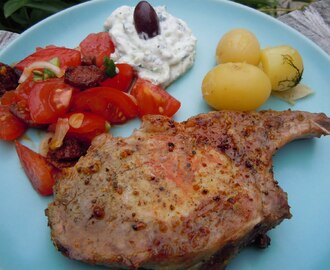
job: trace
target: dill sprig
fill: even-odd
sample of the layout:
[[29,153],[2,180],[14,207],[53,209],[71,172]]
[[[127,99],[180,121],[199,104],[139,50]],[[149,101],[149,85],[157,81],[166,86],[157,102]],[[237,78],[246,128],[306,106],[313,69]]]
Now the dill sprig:
[[286,88],[292,88],[298,84],[301,81],[304,69],[303,69],[300,71],[298,67],[294,64],[294,60],[293,60],[292,56],[288,55],[282,55],[283,60],[283,64],[287,64],[291,66],[296,72],[295,76],[296,77],[284,80],[283,80],[279,82],[279,86],[283,86]]

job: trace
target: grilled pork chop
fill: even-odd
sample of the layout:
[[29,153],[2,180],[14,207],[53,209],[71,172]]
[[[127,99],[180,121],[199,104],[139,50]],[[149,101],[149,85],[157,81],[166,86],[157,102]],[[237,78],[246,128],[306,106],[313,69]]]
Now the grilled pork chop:
[[245,113],[224,111],[197,115],[180,124],[163,116],[146,116],[141,127],[128,138],[113,137],[109,134],[99,135],[93,142],[87,154],[56,183],[54,202],[50,204],[46,212],[51,230],[51,237],[56,247],[66,256],[89,263],[118,267],[164,269],[186,269],[190,267],[197,269],[223,269],[230,259],[239,249],[252,242],[258,235],[266,232],[290,216],[287,195],[273,178],[271,157],[278,148],[294,139],[309,136],[329,135],[330,119],[323,114],[287,111],[282,112],[270,111]]

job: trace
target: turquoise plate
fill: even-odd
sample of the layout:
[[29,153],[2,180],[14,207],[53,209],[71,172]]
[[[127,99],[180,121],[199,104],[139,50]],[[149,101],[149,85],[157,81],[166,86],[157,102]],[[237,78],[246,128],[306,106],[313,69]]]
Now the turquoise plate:
[[[293,217],[285,221],[269,233],[272,240],[270,248],[259,250],[250,247],[243,250],[230,264],[228,269],[250,270],[309,269],[325,270],[330,269],[330,188],[329,165],[330,136],[318,139],[295,141],[279,151],[274,158],[275,177],[288,195]],[[305,65],[303,81],[315,91],[313,95],[300,101],[293,107],[279,100],[271,98],[262,108],[280,110],[291,109],[330,113],[330,58],[312,42],[287,26],[268,16],[232,2],[216,0],[159,0],[150,2],[154,5],[166,5],[170,12],[186,21],[198,39],[196,61],[192,69],[170,87],[168,91],[182,102],[182,107],[175,117],[176,120],[182,120],[199,113],[210,110],[203,102],[200,88],[203,77],[215,64],[214,52],[218,41],[225,32],[236,27],[245,27],[254,32],[259,39],[262,47],[275,45],[290,44],[301,52]],[[0,270],[35,270],[44,269],[63,270],[102,269],[102,267],[92,266],[68,259],[55,250],[50,239],[50,233],[44,211],[51,199],[39,196],[33,189],[21,168],[12,143],[0,141]],[[21,59],[34,51],[35,47],[53,44],[74,47],[89,33],[103,30],[103,22],[117,6],[125,4],[135,5],[137,1],[91,1],[59,13],[41,22],[25,32],[7,48],[0,53],[0,62],[12,63]],[[37,151],[39,142],[43,135],[41,132],[30,130],[21,142]],[[111,129],[114,135],[128,136],[134,128],[139,126],[139,121],[135,120],[127,124]]]

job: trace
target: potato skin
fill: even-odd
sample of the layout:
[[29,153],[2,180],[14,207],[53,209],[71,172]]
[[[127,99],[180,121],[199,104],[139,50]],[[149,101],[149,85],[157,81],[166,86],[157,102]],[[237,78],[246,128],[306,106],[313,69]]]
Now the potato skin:
[[260,45],[258,40],[254,34],[250,31],[245,29],[238,28],[232,30],[228,32],[222,37],[217,46],[216,53],[216,60],[218,64],[222,63],[233,62],[245,62],[254,65],[258,65],[260,60]]
[[269,79],[265,73],[256,66],[245,63],[227,63],[223,64],[219,64],[206,74],[202,83],[202,91],[204,100],[213,108],[217,110],[228,109],[228,110],[249,111],[257,109],[260,106],[267,100],[271,92],[271,84]]
[[283,91],[291,89],[299,83],[302,77],[304,67],[302,58],[298,51],[290,46],[286,45],[282,45],[280,46],[272,47],[263,49],[261,53],[261,65],[264,71],[270,79],[272,86],[272,90],[277,91]]

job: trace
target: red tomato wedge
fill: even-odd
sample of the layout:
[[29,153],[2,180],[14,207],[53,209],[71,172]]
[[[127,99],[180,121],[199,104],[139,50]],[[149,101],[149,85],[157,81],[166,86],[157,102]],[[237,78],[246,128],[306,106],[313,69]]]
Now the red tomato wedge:
[[31,118],[30,113],[28,106],[28,100],[27,100],[18,93],[17,90],[13,90],[5,92],[1,99],[1,104],[9,107],[9,111],[17,118],[29,126],[29,125],[33,126],[33,122]]
[[102,66],[105,56],[109,57],[111,53],[113,53],[115,49],[114,45],[108,33],[106,32],[101,32],[97,33],[91,33],[79,44],[82,56],[88,58],[95,58],[96,64],[98,67]]
[[6,104],[11,105],[11,109],[10,107],[11,112],[21,119],[26,123],[32,124],[34,122],[31,118],[28,102],[30,93],[36,83],[33,79],[31,75],[27,80],[20,84],[19,85],[15,90],[11,91],[13,93],[5,93],[5,94],[2,99]]
[[81,64],[81,55],[80,51],[63,47],[49,46],[44,48],[40,48],[35,52],[16,64],[15,67],[20,70],[24,71],[24,68],[37,61],[48,61],[52,59],[53,58],[57,57],[59,58],[60,66],[61,68],[65,68],[69,66],[77,66]]
[[158,114],[167,116],[172,117],[180,108],[181,104],[178,100],[173,97],[162,88],[160,86],[152,84],[151,82],[140,78],[138,78],[130,94],[135,97],[138,105],[139,113],[140,117],[144,115],[151,114]]
[[31,117],[34,122],[40,124],[47,124],[56,122],[58,118],[64,115],[68,109],[70,104],[73,88],[63,82],[63,79],[51,79],[35,83],[30,93],[28,101]]
[[22,166],[34,189],[43,196],[47,196],[53,194],[53,186],[55,182],[55,175],[56,171],[47,161],[44,157],[28,148],[20,143],[16,141],[15,143],[16,151],[20,160]]
[[18,138],[24,134],[27,128],[26,124],[19,119],[10,112],[10,106],[0,105],[0,139],[3,140],[7,140],[9,141],[14,140]]
[[80,113],[71,113],[65,116],[69,119],[69,122],[70,128],[68,132],[70,134],[77,134],[83,135],[85,134],[94,137],[107,131],[107,129],[109,125],[105,119],[101,116],[97,115],[87,112],[84,112]]
[[124,122],[137,116],[137,106],[133,97],[119,90],[109,87],[94,87],[86,90],[73,96],[71,105],[72,111],[77,112],[82,112],[87,111],[104,117],[108,121],[113,124],[119,124]]
[[31,91],[36,82],[34,81],[32,76],[29,76],[24,82],[19,84],[17,88],[14,90],[9,91],[5,92],[1,99],[2,104],[9,105],[10,105],[21,100],[25,100],[27,102]]
[[38,127],[36,126],[40,126],[32,120],[31,117],[27,100],[21,99],[16,102],[11,104],[10,107],[10,112],[29,126]]
[[110,87],[126,92],[128,92],[135,76],[135,72],[132,66],[128,64],[123,63],[121,64],[116,64],[116,66],[119,70],[119,71],[114,77],[105,79],[105,80],[100,83],[101,86]]
[[6,91],[1,98],[1,104],[4,105],[10,105],[18,101],[17,94],[15,90],[10,90],[12,91]]
[[29,95],[36,83],[37,82],[33,81],[32,77],[29,77],[27,80],[22,83],[14,90],[5,92],[1,99],[1,103],[5,105],[10,105],[10,109],[11,113],[12,113],[24,122],[31,126],[35,126],[36,122],[35,124],[31,117],[28,102],[29,104]]
[[[60,119],[66,118],[68,119],[69,127],[67,134],[73,136],[90,141],[96,136],[101,134],[107,132],[109,127],[109,123],[101,116],[88,112],[78,112],[80,113],[73,112],[75,113],[69,113]],[[48,130],[54,132],[57,128],[59,131],[60,127],[57,125],[62,125],[66,123],[63,121],[57,121],[57,123],[49,126]]]

